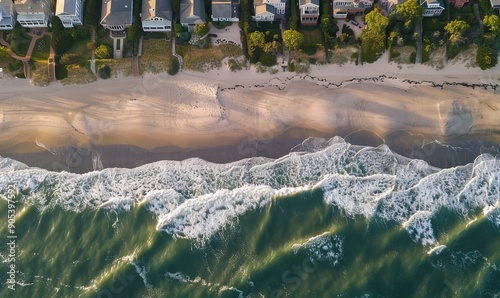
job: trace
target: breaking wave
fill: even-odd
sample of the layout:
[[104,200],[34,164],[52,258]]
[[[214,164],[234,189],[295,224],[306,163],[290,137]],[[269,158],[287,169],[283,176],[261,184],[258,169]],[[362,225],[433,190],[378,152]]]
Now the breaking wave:
[[[439,245],[433,231],[432,217],[442,208],[450,208],[465,218],[471,218],[482,212],[493,226],[500,229],[500,161],[490,155],[484,154],[476,158],[474,163],[447,169],[438,169],[421,160],[409,159],[395,154],[385,145],[370,147],[351,145],[338,136],[329,140],[309,138],[287,155],[279,159],[253,158],[227,164],[215,164],[195,158],[183,161],[161,161],[132,169],[112,168],[82,174],[52,172],[37,168],[32,168],[8,158],[0,158],[0,194],[6,194],[8,189],[15,187],[19,200],[43,210],[57,206],[69,211],[80,212],[87,209],[107,209],[127,211],[142,205],[157,218],[157,229],[178,238],[185,238],[203,242],[219,230],[236,222],[237,217],[251,210],[262,208],[272,202],[297,193],[321,191],[325,203],[338,208],[348,217],[361,216],[368,218],[378,217],[400,223],[414,241],[425,245],[435,246]],[[332,238],[324,245],[339,248],[335,245],[340,239]]]

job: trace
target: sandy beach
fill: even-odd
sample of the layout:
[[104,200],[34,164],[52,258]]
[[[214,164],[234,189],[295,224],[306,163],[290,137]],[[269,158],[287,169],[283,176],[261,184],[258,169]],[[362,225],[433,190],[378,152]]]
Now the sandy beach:
[[366,131],[379,137],[384,143],[384,137],[402,131],[418,136],[414,139],[424,143],[435,140],[445,143],[451,138],[469,137],[500,144],[500,135],[496,125],[500,122],[500,91],[497,87],[500,81],[500,67],[486,71],[467,68],[463,65],[450,65],[439,71],[425,66],[399,66],[382,62],[361,66],[316,66],[307,76],[284,72],[273,74],[259,74],[251,70],[232,73],[225,69],[213,70],[207,73],[184,72],[172,77],[165,74],[97,81],[87,85],[63,86],[55,82],[47,87],[32,87],[24,80],[6,78],[0,79],[0,155],[9,156],[46,151],[56,156],[62,147],[91,148],[120,145],[132,146],[151,153],[163,148],[183,148],[189,151],[232,146],[243,156],[259,142],[265,145],[278,138],[301,140],[312,135],[327,138],[338,135],[344,137],[356,131]]

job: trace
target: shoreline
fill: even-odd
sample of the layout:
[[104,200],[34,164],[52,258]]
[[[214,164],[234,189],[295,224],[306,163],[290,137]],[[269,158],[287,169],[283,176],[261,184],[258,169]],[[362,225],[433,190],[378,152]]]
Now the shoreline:
[[[400,69],[392,64],[378,62],[365,66],[316,66],[310,74],[299,75],[290,73],[258,74],[251,70],[232,73],[224,68],[202,73],[184,72],[172,77],[164,74],[96,81],[86,85],[71,85],[62,87],[59,82],[44,88],[27,86],[25,82],[14,79],[0,80],[0,155],[21,160],[31,160],[37,164],[47,164],[35,160],[45,159],[65,163],[49,157],[68,148],[90,151],[100,148],[138,148],[151,156],[139,159],[148,162],[167,158],[178,160],[185,158],[207,156],[208,161],[225,162],[234,160],[218,157],[211,152],[221,151],[220,156],[251,157],[240,152],[251,151],[252,143],[283,143],[262,156],[277,158],[289,152],[292,142],[299,143],[307,137],[321,137],[326,139],[336,136],[347,137],[354,132],[367,131],[380,140],[400,130],[418,136],[419,144],[414,144],[415,140],[397,141],[393,147],[404,156],[416,148],[433,141],[454,145],[483,144],[498,146],[500,142],[500,131],[496,127],[500,117],[500,66],[485,72],[466,68],[462,65],[451,65],[439,71],[419,64]],[[68,167],[77,171],[90,171],[88,160],[85,167]],[[360,136],[354,143],[371,144]],[[121,166],[121,162],[112,162],[109,157],[110,166]],[[132,158],[126,150],[117,149],[122,154]],[[448,165],[462,164],[454,159]]]
[[[114,145],[98,146],[91,148],[63,147],[51,152],[45,151],[26,153],[14,153],[0,154],[3,158],[10,158],[30,166],[58,172],[63,171],[81,174],[107,168],[133,168],[160,161],[181,161],[194,158],[199,158],[208,162],[221,164],[234,162],[245,159],[260,157],[278,159],[293,152],[295,148],[301,145],[306,139],[290,138],[279,138],[260,142],[255,141],[242,144],[204,148],[191,148],[163,147],[150,150],[128,145]],[[418,143],[423,140],[404,131],[397,131],[383,139],[369,131],[357,131],[343,137],[345,141],[353,145],[375,147],[385,144],[396,154],[412,159],[422,159],[430,165],[441,169],[454,167],[473,163],[476,157],[484,153],[495,155],[500,153],[500,145],[482,142],[477,140],[466,141],[458,139],[452,139],[449,144],[432,141],[422,145]],[[319,137],[311,137],[327,140]]]

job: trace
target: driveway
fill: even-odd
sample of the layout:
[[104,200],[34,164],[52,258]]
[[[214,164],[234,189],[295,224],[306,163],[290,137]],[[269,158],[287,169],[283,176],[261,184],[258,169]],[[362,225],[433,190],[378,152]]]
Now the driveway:
[[226,27],[222,29],[219,29],[215,28],[211,23],[210,25],[210,29],[209,33],[211,34],[215,34],[218,36],[216,37],[212,37],[211,39],[212,45],[219,45],[225,43],[230,43],[238,46],[241,47],[240,34],[240,30],[237,23],[232,23],[231,25]]
[[354,32],[356,38],[358,38],[358,37],[365,25],[362,20],[362,17],[364,16],[359,15],[361,16],[356,16],[355,19],[359,24],[360,25],[356,26],[350,22],[346,22],[345,19],[337,19],[337,25],[339,28],[339,30],[337,34],[337,38],[342,32],[342,28],[344,24],[347,24]]

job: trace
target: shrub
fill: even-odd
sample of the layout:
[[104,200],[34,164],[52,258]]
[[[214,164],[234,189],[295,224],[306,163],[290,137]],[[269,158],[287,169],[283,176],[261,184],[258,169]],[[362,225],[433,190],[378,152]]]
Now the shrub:
[[175,32],[177,37],[181,36],[180,35],[184,30],[183,26],[180,24],[174,24],[174,32]]
[[110,46],[105,44],[102,44],[95,49],[95,54],[98,58],[102,59],[106,59],[111,57],[111,53],[112,51]]
[[64,65],[68,65],[77,63],[80,59],[80,57],[78,54],[72,53],[68,53],[61,56],[60,63]]
[[181,33],[179,39],[180,37],[180,41],[185,42],[189,41],[190,37],[191,37],[189,32],[185,31]]
[[276,58],[272,53],[268,53],[263,51],[261,51],[259,58],[259,63],[260,61],[261,65],[269,67],[272,66],[276,65]]
[[303,49],[305,53],[309,55],[313,55],[315,54],[317,50],[317,46],[315,45],[307,45],[303,46]]
[[310,64],[316,64],[317,63],[317,59],[315,58],[309,58],[308,61]]
[[493,49],[491,47],[483,45],[478,48],[476,55],[476,62],[479,67],[483,70],[496,66],[497,62],[497,58],[494,53]]
[[173,60],[172,58],[169,67],[168,65],[167,73],[172,76],[178,73],[180,67],[178,59],[175,57],[173,57]]
[[105,64],[105,65],[100,66],[97,72],[99,77],[102,79],[109,79],[111,76],[111,70],[110,66]]
[[16,60],[12,62],[8,65],[8,70],[11,72],[13,72],[23,68],[23,62],[19,60]]
[[209,28],[207,24],[203,23],[202,23],[195,25],[194,34],[195,34],[199,36],[203,36],[207,34],[209,32]]
[[295,63],[294,61],[290,61],[288,65],[288,71],[291,72],[295,72],[296,68]]
[[233,72],[237,71],[242,69],[241,65],[233,58],[232,58],[228,60],[228,68]]
[[412,52],[410,55],[409,59],[410,61],[410,63],[415,63],[416,61],[416,52]]

